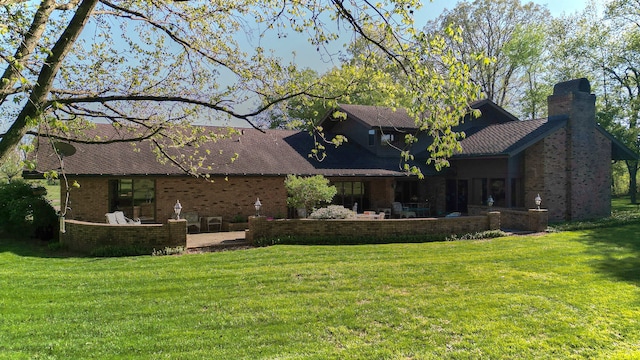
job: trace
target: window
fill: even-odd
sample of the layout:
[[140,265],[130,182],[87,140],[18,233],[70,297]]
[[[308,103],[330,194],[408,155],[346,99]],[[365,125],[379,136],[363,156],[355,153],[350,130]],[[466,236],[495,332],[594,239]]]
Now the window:
[[353,208],[354,203],[358,202],[358,209],[361,210],[367,208],[369,204],[367,193],[367,188],[366,183],[358,181],[344,181],[340,182],[334,182],[333,184],[336,188],[337,192],[333,200],[333,204],[342,205],[348,208]]
[[387,145],[392,144],[395,140],[395,138],[394,134],[382,134],[381,137],[381,145]]
[[367,133],[369,134],[368,138],[369,146],[374,146],[375,144],[375,137],[376,131],[372,129]]
[[141,178],[139,179],[118,179],[109,181],[109,211],[123,211],[127,217],[134,218],[138,218],[142,221],[151,222],[155,220],[155,180]]

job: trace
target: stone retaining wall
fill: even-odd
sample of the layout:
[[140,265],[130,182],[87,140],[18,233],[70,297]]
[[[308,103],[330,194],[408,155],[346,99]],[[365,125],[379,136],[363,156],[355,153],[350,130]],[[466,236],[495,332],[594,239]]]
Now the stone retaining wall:
[[369,236],[379,238],[407,235],[450,234],[460,234],[473,233],[491,230],[496,230],[500,229],[501,216],[500,212],[491,212],[485,215],[475,216],[467,216],[455,218],[420,218],[373,220],[352,219],[346,220],[320,220],[302,219],[268,220],[264,217],[249,217],[249,229],[246,234],[246,238],[249,242],[263,238],[268,239],[283,236],[344,237],[350,236],[357,237]]
[[148,249],[150,255],[154,249],[163,249],[167,247],[176,247],[181,246],[186,248],[186,237],[187,233],[186,220],[170,220],[165,224],[119,225],[86,222],[74,220],[65,220],[65,232],[60,234],[60,242],[71,250],[84,253],[90,253],[94,250],[105,246],[132,247],[140,249]]

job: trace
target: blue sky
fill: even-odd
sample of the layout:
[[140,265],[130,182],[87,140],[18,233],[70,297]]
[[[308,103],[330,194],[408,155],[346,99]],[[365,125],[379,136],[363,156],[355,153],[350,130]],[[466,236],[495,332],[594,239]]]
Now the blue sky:
[[[294,61],[298,66],[311,68],[315,70],[319,73],[324,73],[333,67],[338,66],[337,59],[331,59],[325,55],[323,56],[311,45],[308,42],[306,34],[288,34],[286,41],[268,37],[259,41],[259,45],[274,50],[277,56],[281,57],[283,62]],[[431,2],[427,0],[423,0],[423,6],[421,10],[416,13],[416,27],[419,29],[423,27],[427,21],[435,18],[441,14],[445,9],[453,9],[459,0],[435,0]],[[570,14],[581,11],[585,8],[588,2],[584,0],[533,0],[533,2],[541,5],[545,5],[550,11],[553,17],[559,17],[565,14]],[[349,35],[347,35],[338,42],[329,45],[330,51],[335,52],[344,50],[343,45],[350,42]],[[243,121],[231,120],[231,124],[235,126],[249,126]],[[251,108],[253,105],[247,104],[238,109]],[[291,55],[295,52],[295,58]],[[527,0],[520,0],[524,2]]]
[[[542,5],[546,5],[546,6],[554,17],[560,16],[564,13],[568,14],[584,9],[589,1],[583,0],[533,0],[532,2]],[[428,14],[435,14],[430,17],[437,17],[445,8],[450,9],[454,7],[458,1],[446,0],[435,0],[431,2],[423,1],[423,8],[421,12],[425,12]],[[525,0],[521,0],[524,4]]]

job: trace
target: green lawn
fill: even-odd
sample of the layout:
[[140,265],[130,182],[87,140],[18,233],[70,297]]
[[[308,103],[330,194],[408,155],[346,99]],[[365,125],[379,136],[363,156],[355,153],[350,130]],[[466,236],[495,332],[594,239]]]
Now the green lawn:
[[45,248],[0,241],[0,359],[150,358],[201,359],[504,359],[640,359],[640,241],[640,223],[621,227],[477,241],[358,246],[278,246],[239,251],[159,257],[101,258],[61,257]]

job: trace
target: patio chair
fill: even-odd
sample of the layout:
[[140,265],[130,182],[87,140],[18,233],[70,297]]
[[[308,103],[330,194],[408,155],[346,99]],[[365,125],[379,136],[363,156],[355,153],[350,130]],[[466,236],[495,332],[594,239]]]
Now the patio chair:
[[211,232],[212,227],[213,228],[217,228],[217,231],[221,231],[222,224],[223,220],[222,216],[209,216],[211,217],[206,217],[206,220],[207,232]]
[[122,225],[138,225],[142,222],[138,219],[132,220],[134,219],[127,218],[122,211],[117,211],[113,213],[113,214],[116,220],[117,224]]
[[193,227],[197,228],[198,232],[201,232],[201,219],[196,212],[187,212],[189,213],[184,213],[184,217],[187,221],[187,230],[189,230],[189,228],[193,226]]
[[404,207],[403,207],[402,203],[398,202],[393,202],[392,205],[392,211],[394,215],[400,218],[414,218],[416,217],[416,213],[412,211],[408,211],[408,209]]
[[117,225],[118,223],[114,213],[106,213],[105,216],[107,225],[108,224],[110,224]]

